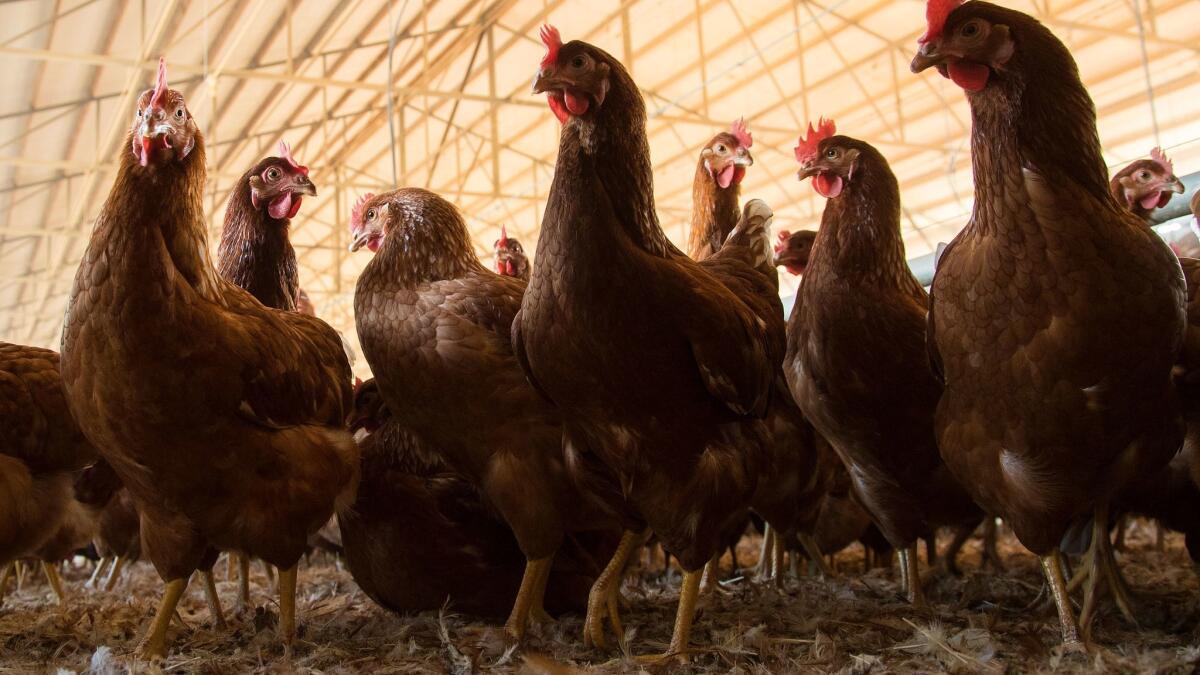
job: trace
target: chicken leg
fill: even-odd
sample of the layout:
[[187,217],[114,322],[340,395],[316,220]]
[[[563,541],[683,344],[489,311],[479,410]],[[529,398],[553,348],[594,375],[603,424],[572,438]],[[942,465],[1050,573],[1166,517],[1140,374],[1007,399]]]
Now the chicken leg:
[[236,556],[239,576],[238,581],[238,600],[236,608],[238,613],[246,612],[250,607],[249,579],[250,571],[250,566],[249,557],[243,553],[235,553],[234,556]]
[[115,560],[109,572],[105,582],[104,588],[105,592],[113,590],[127,561],[126,556],[118,556]]
[[684,571],[675,623],[670,645],[666,654],[641,656],[637,657],[638,662],[648,664],[660,664],[677,659],[685,663],[689,661],[688,651],[691,629],[694,621],[702,571]]
[[907,599],[914,607],[923,608],[928,606],[924,595],[919,571],[917,546],[915,543],[899,550],[899,562],[903,589]]
[[[553,556],[548,556],[543,558],[527,561],[521,584],[510,615],[505,625],[505,632],[514,642],[520,642],[523,638],[535,604],[539,604],[538,598],[544,598],[545,585],[549,576],[548,572],[552,564]],[[544,608],[539,607],[540,613],[545,613]]]
[[223,613],[215,582],[213,570],[209,569],[201,572],[202,578],[205,585],[204,588],[206,598],[213,620],[215,628],[222,631],[226,630],[227,626]]
[[2,572],[0,572],[0,605],[6,595],[8,583],[14,572],[15,567],[15,563],[10,563],[6,565],[5,564]]
[[619,643],[624,641],[624,634],[619,617],[618,601],[623,574],[627,560],[634,550],[641,545],[645,538],[643,534],[628,530],[623,533],[622,538],[611,560],[594,583],[589,595],[588,607],[584,627],[584,645],[605,648],[607,644],[604,634],[603,619],[606,612]]
[[765,526],[760,549],[759,559],[756,568],[756,578],[760,583],[769,579],[770,575],[770,569],[774,559],[774,553],[775,535],[773,529],[768,522]]
[[293,566],[285,570],[280,568],[278,575],[278,584],[280,615],[279,630],[280,638],[286,649],[290,649],[294,641],[296,633],[296,599],[297,577],[297,565]]
[[186,577],[167,581],[163,596],[147,634],[139,646],[137,652],[139,658],[146,660],[162,659],[166,654],[166,638],[168,629],[179,601],[187,587],[189,579]]
[[827,561],[814,537],[810,534],[804,533],[799,533],[798,538],[806,554],[817,568],[822,576],[829,578],[835,577],[835,573]]
[[110,563],[110,557],[101,557],[96,563],[92,574],[89,578],[85,585],[86,588],[96,588],[103,571]]
[[984,562],[989,563],[994,567],[997,572],[1005,572],[1005,566],[998,552],[997,543],[998,535],[996,518],[990,515],[985,518],[983,533],[982,532],[984,551]]
[[43,561],[41,565],[48,583],[60,606],[66,605],[66,595],[64,591],[58,569],[55,564]]
[[1108,522],[1109,518],[1108,503],[1096,504],[1094,515],[1092,539],[1088,557],[1088,578],[1085,587],[1084,603],[1080,615],[1080,623],[1085,637],[1089,635],[1099,596],[1105,587],[1110,592],[1119,609],[1126,619],[1136,627],[1138,624],[1132,608],[1131,592],[1119,568],[1109,536]]
[[1077,624],[1072,610],[1064,576],[1061,554],[1055,549],[1048,555],[1041,557],[1041,562],[1045,576],[1050,587],[1058,612],[1063,643],[1068,646],[1080,644]]

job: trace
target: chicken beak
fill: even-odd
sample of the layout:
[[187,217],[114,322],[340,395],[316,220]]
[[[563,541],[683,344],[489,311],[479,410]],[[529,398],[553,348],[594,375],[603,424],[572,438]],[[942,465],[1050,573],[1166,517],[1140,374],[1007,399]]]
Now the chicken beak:
[[1164,186],[1165,190],[1178,194],[1184,194],[1186,191],[1186,187],[1182,181],[1178,178],[1173,176],[1173,180]]
[[301,176],[294,181],[292,191],[295,194],[316,197],[317,193],[315,186],[307,176]]
[[364,228],[362,231],[358,232],[352,241],[349,246],[349,251],[353,253],[357,251],[367,244],[371,237],[371,234],[369,229]]
[[814,162],[807,162],[801,166],[801,167],[797,174],[798,180],[802,181],[817,175],[821,173],[821,168]]
[[733,163],[738,166],[749,167],[753,166],[754,160],[751,153],[743,148],[738,151],[733,160]]
[[920,43],[918,51],[911,63],[910,68],[913,73],[920,73],[943,62],[946,57],[940,53],[938,44],[934,41]]

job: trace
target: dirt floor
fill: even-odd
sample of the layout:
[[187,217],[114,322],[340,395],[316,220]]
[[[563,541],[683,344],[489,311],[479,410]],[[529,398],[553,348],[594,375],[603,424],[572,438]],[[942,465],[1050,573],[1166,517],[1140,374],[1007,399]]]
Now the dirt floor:
[[[1200,589],[1180,536],[1167,535],[1165,552],[1154,551],[1152,527],[1139,523],[1131,528],[1121,563],[1135,591],[1141,631],[1125,623],[1108,601],[1094,631],[1095,643],[1088,654],[1062,654],[1053,606],[1048,604],[1037,561],[1005,534],[1000,547],[1009,569],[1001,574],[979,569],[979,542],[970,542],[960,558],[963,577],[930,579],[926,587],[934,612],[913,611],[899,596],[891,571],[878,569],[863,573],[863,553],[857,545],[837,556],[838,577],[828,580],[806,576],[789,580],[782,591],[741,580],[726,582],[723,592],[705,600],[694,631],[692,665],[671,670],[703,672],[1128,672],[1191,673],[1200,667]],[[285,656],[273,633],[277,609],[260,566],[254,565],[253,611],[232,617],[228,631],[213,630],[198,578],[179,607],[185,627],[172,628],[172,651],[162,669],[169,672],[232,673],[252,672],[377,673],[509,672],[526,673],[634,672],[639,668],[618,649],[607,651],[583,648],[580,616],[564,616],[554,625],[534,630],[521,650],[507,647],[500,629],[445,610],[401,618],[373,605],[332,557],[321,556],[301,566],[299,614],[302,637],[290,656]],[[135,565],[112,593],[84,589],[91,565],[85,562],[64,572],[70,598],[64,607],[58,607],[40,573],[30,572],[19,591],[9,593],[0,611],[0,673],[87,672],[106,674],[149,669],[130,657],[162,591],[156,575],[148,564]],[[671,631],[679,578],[649,572],[633,576],[624,589],[630,606],[623,614],[630,651],[640,654],[664,651]],[[225,564],[218,564],[218,591],[230,615],[237,584],[225,580]],[[746,538],[738,551],[743,565],[756,558],[757,538]]]

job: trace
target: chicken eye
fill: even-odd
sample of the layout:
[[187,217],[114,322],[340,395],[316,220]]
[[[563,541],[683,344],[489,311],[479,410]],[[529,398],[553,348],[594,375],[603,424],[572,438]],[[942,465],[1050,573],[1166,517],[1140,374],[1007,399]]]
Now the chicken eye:
[[1139,180],[1144,181],[1148,181],[1151,177],[1149,171],[1143,171],[1138,174]]
[[577,55],[572,59],[571,63],[574,68],[583,68],[586,64],[586,58],[582,55]]
[[184,112],[183,108],[178,108],[175,112],[175,117],[181,119],[184,117]]
[[368,210],[366,216],[368,221],[369,220],[373,220],[376,216],[376,210],[372,208]]
[[140,118],[143,117],[144,113],[144,111],[140,109],[137,111],[137,115],[139,119]]
[[969,21],[962,26],[959,31],[960,35],[967,38],[974,37],[979,34],[981,27],[977,21]]
[[723,144],[719,144],[715,147],[716,151],[723,154],[727,152],[727,147]]
[[826,150],[825,154],[826,158],[831,159],[835,159],[839,156],[839,151],[835,148],[831,148]]
[[280,173],[279,169],[273,167],[267,170],[266,174],[266,178],[273,181],[278,179],[280,177]]

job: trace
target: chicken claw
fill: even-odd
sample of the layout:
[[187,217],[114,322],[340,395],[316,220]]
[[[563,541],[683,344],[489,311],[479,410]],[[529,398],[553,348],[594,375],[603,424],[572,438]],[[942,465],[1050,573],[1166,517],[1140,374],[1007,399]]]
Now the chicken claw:
[[605,649],[607,645],[603,625],[603,613],[607,613],[619,643],[625,639],[619,616],[618,599],[622,577],[626,562],[634,549],[643,543],[644,535],[628,530],[623,533],[622,538],[612,558],[595,582],[590,592],[584,628],[584,636],[585,646],[593,646]]
[[521,584],[510,616],[505,625],[505,631],[509,638],[517,642],[523,639],[531,614],[537,620],[541,620],[539,613],[548,617],[542,605],[545,589],[554,556],[548,556],[543,558],[527,561]]
[[140,659],[151,661],[164,658],[166,654],[166,637],[169,626],[179,601],[187,587],[189,579],[185,577],[168,581],[162,598],[151,625],[146,636],[138,647],[137,654]]

